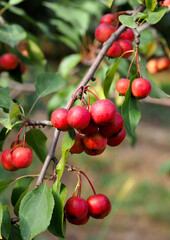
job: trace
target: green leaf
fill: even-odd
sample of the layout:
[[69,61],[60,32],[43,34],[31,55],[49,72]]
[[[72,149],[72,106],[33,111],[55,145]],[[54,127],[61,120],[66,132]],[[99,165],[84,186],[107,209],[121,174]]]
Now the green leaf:
[[5,179],[1,181],[0,182],[0,194],[14,181],[16,180],[14,179]]
[[11,25],[4,26],[0,26],[0,41],[7,44],[12,47],[16,46],[19,42],[25,39],[27,35],[23,28],[19,25],[15,24],[11,24]]
[[14,104],[10,107],[9,112],[10,119],[12,119],[19,115],[20,114],[20,110],[18,104],[16,103],[12,103]]
[[142,77],[148,79],[150,81],[151,85],[151,93],[148,95],[153,98],[158,98],[158,99],[170,97],[168,94],[167,94],[156,85],[150,78],[146,70],[146,61],[142,58],[139,59],[139,64]]
[[1,231],[2,225],[3,213],[3,209],[1,201],[0,203],[0,239],[2,239]]
[[1,231],[2,229],[2,236],[6,239],[10,238],[9,237],[10,232],[11,228],[11,222],[10,213],[7,205],[4,205],[3,208],[3,215],[2,226]]
[[10,0],[9,3],[9,5],[16,5],[24,1],[25,0]]
[[61,62],[58,69],[59,72],[59,74],[60,72],[63,77],[67,77],[71,70],[75,68],[77,66],[81,59],[81,55],[79,54],[71,54],[71,55],[64,57]]
[[0,90],[0,107],[2,107],[8,109],[10,108],[13,103],[12,99],[10,98],[8,94],[1,89]]
[[10,118],[0,118],[0,124],[1,124],[6,128],[10,130],[12,129]]
[[38,158],[39,158],[43,163],[48,153],[46,146],[47,137],[45,135],[41,130],[37,129],[33,129],[29,131],[26,134],[26,141],[31,147],[35,152]]
[[71,129],[71,130],[67,132],[64,136],[63,140],[62,141],[62,156],[56,168],[58,176],[57,181],[58,179],[58,185],[59,187],[59,183],[61,178],[64,171],[66,160],[67,157],[69,153],[69,151],[73,145],[75,141],[75,133],[74,129]]
[[155,11],[154,10],[157,4],[157,0],[145,0],[146,7],[151,11]]
[[21,236],[20,229],[19,231],[19,226],[17,225],[11,225],[11,229],[9,239],[7,240],[23,240],[23,238]]
[[58,74],[60,73],[41,73],[40,75],[39,73],[37,80],[36,78],[35,85],[36,91],[39,97],[40,98],[45,96],[51,93],[61,90],[61,89],[65,84],[65,80]]
[[65,238],[65,227],[64,210],[64,202],[67,194],[67,190],[64,184],[60,183],[59,186],[59,192],[57,189],[57,181],[53,184],[52,189],[52,193],[54,198],[54,202],[55,202],[54,208],[51,221],[49,226],[48,229],[52,234],[56,236],[61,238]]
[[150,24],[155,24],[160,21],[168,9],[168,7],[160,7],[162,8],[157,8],[156,10],[152,12],[148,10],[148,18],[145,20]]
[[123,119],[124,119],[125,129],[126,127],[127,132],[130,137],[134,137],[135,135],[135,130],[140,120],[141,116],[141,114],[137,106],[138,100],[139,99],[134,98],[131,93],[131,85],[134,78],[132,78],[129,88],[125,96],[125,99],[123,103],[121,111]]
[[103,89],[105,97],[108,98],[110,88],[114,78],[114,76],[119,65],[122,58],[125,53],[123,53],[114,64],[110,67],[106,73],[106,76],[103,83]]
[[137,28],[138,27],[135,22],[132,16],[126,15],[120,15],[119,18],[120,22],[124,25],[130,28]]
[[9,132],[8,130],[8,133],[6,128],[2,128],[0,132],[0,151],[2,151],[3,145],[7,136]]
[[27,194],[25,196],[22,200],[21,202],[19,214],[20,224],[20,229],[22,237],[25,240],[30,240],[35,236],[40,233],[46,230],[50,223],[54,206],[54,201],[52,193],[46,185],[42,184],[42,185],[33,190]]
[[27,193],[29,189],[32,182],[35,178],[31,177],[27,177],[23,178],[17,181],[17,182],[13,189],[11,199],[12,205],[15,206],[14,208],[14,212],[18,217],[19,209],[19,208],[21,201],[23,198]]
[[166,174],[170,174],[170,161],[169,159],[166,163],[162,164],[158,170],[158,173],[161,175]]
[[111,8],[112,4],[113,4],[114,0],[107,0],[108,7]]
[[44,58],[44,54],[42,50],[36,41],[34,41],[33,37],[32,39],[28,39],[27,41],[27,45],[29,53],[29,56],[33,62],[33,60],[37,61],[44,66],[46,64],[46,60]]

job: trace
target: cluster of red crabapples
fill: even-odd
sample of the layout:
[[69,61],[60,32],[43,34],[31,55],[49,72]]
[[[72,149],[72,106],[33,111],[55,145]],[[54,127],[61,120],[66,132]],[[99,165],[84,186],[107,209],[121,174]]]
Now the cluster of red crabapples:
[[168,57],[162,56],[164,57],[155,58],[151,58],[147,63],[147,69],[149,73],[154,74],[158,72],[166,69],[170,67],[170,61]]
[[9,148],[3,151],[1,155],[1,161],[3,168],[9,171],[15,171],[21,168],[27,168],[32,162],[33,158],[33,154],[31,149],[29,145],[23,141],[18,141],[20,142],[16,142],[12,143],[11,148]]
[[73,128],[77,130],[76,135],[75,142],[70,151],[72,153],[76,153],[78,154],[84,152],[89,155],[98,155],[102,153],[105,149],[107,145],[114,147],[120,144],[124,139],[126,135],[126,131],[124,127],[124,122],[122,116],[118,113],[116,108],[114,104],[111,100],[105,99],[101,99],[103,100],[98,100],[92,104],[90,110],[82,106],[75,106],[68,110],[63,108],[59,108],[53,111],[51,117],[51,121],[54,127],[62,131],[68,131]]
[[[113,58],[116,58],[120,56],[125,52],[128,51],[132,51],[130,52],[128,52],[123,55],[123,58],[128,58],[132,53],[133,47],[132,42],[134,41],[135,37],[133,32],[132,29],[128,28],[119,36],[119,37],[117,41],[116,40],[108,50],[106,54],[106,56]],[[115,14],[107,14],[105,15],[101,18],[99,26],[96,28],[95,33],[95,38],[102,43],[106,42],[115,31],[116,31],[119,24],[118,16],[122,13],[117,13]]]
[[65,215],[68,221],[73,224],[78,225],[82,225],[86,223],[89,219],[90,216],[96,219],[102,219],[108,215],[110,213],[111,209],[111,204],[108,198],[103,194],[94,194],[87,198],[87,200],[84,199],[80,197],[74,196],[68,199],[65,205]]

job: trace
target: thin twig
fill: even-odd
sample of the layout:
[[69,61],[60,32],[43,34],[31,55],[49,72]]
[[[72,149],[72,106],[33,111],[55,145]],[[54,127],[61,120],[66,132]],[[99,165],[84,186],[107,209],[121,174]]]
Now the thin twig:
[[[127,27],[123,25],[121,25],[117,30],[117,31],[113,33],[109,39],[104,43],[102,48],[95,60],[82,80],[75,91],[76,91],[81,87],[82,87],[86,86],[89,81],[94,77],[94,74],[102,61],[106,53],[113,43],[121,34],[121,33],[125,31]],[[47,156],[36,183],[37,187],[38,186],[42,184],[48,167],[51,160],[54,156],[55,149],[59,138],[60,131],[56,129],[54,132],[54,134],[50,148]],[[142,12],[145,10],[145,6],[143,5],[139,5],[134,11],[132,15],[133,16],[135,16],[137,12]],[[68,102],[65,108],[67,108],[69,107],[71,102],[72,102],[72,97],[71,97]]]

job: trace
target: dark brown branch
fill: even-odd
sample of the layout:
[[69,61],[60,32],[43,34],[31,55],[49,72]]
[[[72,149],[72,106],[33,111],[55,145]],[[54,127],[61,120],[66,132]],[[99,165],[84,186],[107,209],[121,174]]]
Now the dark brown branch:
[[27,126],[34,126],[32,127],[41,126],[43,127],[48,126],[53,127],[52,123],[50,122],[52,121],[44,120],[40,121],[36,121],[28,119],[27,120]]
[[[117,31],[113,33],[109,39],[104,43],[102,48],[91,67],[90,67],[88,71],[80,83],[75,91],[75,92],[80,88],[86,86],[89,81],[94,77],[94,74],[102,61],[106,53],[113,43],[121,34],[121,33],[125,31],[127,27],[123,25],[121,25],[117,30]],[[53,139],[50,147],[49,152],[47,156],[36,183],[37,186],[41,185],[45,176],[47,169],[51,160],[54,156],[55,150],[58,140],[60,132],[60,131],[56,129],[54,133]],[[137,12],[142,12],[145,10],[145,6],[143,5],[139,5],[134,11],[132,15],[133,16],[135,16]],[[68,108],[70,105],[72,101],[72,98],[70,98],[65,108]]]
[[11,218],[11,224],[13,225],[17,223],[18,221],[19,223],[19,217],[13,217],[15,218]]

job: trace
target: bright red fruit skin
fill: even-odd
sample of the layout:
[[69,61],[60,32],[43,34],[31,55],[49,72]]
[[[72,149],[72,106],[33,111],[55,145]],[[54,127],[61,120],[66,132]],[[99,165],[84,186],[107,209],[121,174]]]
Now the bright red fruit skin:
[[71,127],[68,123],[67,120],[68,110],[63,108],[59,108],[55,110],[54,110],[51,116],[51,121],[54,127],[62,131],[68,131],[72,128]]
[[115,106],[113,102],[107,99],[102,99],[97,101],[92,105],[90,110],[91,116],[94,122],[98,125],[105,125],[110,122],[111,122],[115,119],[117,111]]
[[135,38],[135,36],[132,29],[128,28],[119,36],[119,39],[129,40],[129,41],[133,42]]
[[138,78],[134,80],[133,81],[131,86],[131,90],[133,95],[134,96],[140,99],[144,98],[148,96],[151,90],[151,85],[149,81],[149,80],[142,78]]
[[33,155],[32,151],[29,148],[19,147],[15,149],[12,153],[12,162],[15,167],[20,168],[27,168],[31,164],[33,159]]
[[106,14],[101,18],[100,23],[101,25],[102,23],[109,24],[113,24],[117,23],[117,16],[113,14],[108,14],[110,13]]
[[107,145],[111,146],[112,147],[118,146],[125,138],[126,134],[126,131],[124,127],[115,137],[114,135],[110,137],[108,137],[107,141]]
[[84,219],[80,219],[72,218],[68,216],[66,217],[68,221],[72,224],[77,225],[83,225],[87,223],[89,219],[90,215],[87,215]]
[[6,53],[0,57],[0,63],[1,67],[5,70],[12,70],[16,68],[19,62],[17,56],[13,54],[9,53]]
[[78,131],[79,132],[83,134],[92,134],[97,132],[98,128],[98,126],[94,123],[92,119],[91,118],[89,125],[85,128],[80,130],[79,128]]
[[88,126],[89,123],[91,118],[90,115],[89,111],[85,108],[81,106],[75,106],[71,108],[68,113],[67,118],[68,124],[72,127],[76,128],[77,129],[83,129]]
[[108,215],[110,213],[111,209],[111,204],[108,198],[103,194],[98,194],[90,196],[87,200],[88,207],[89,209],[89,213],[91,217],[98,219],[102,219]]
[[96,133],[88,135],[85,135],[83,139],[84,144],[86,148],[93,150],[100,150],[104,148],[105,148],[105,147],[107,143],[107,138],[105,137],[101,134],[99,133],[101,132],[96,132]]
[[76,197],[76,196],[68,199],[65,205],[65,212],[66,218],[67,218],[69,222],[76,224],[75,222],[79,220],[80,222],[81,220],[83,221],[87,218],[88,214],[88,205],[86,201],[82,198],[80,197]]
[[91,156],[95,156],[99,155],[103,153],[106,147],[104,147],[104,148],[99,150],[89,149],[84,146],[84,151],[86,154]]
[[118,42],[116,40],[108,50],[106,54],[106,56],[113,58],[116,58],[120,56],[122,52],[122,50]]
[[70,148],[70,153],[71,153],[74,154],[72,153],[78,154],[82,153],[84,151],[83,136],[80,134],[76,133],[76,136],[75,141],[71,149]]
[[120,94],[124,96],[125,96],[126,93],[128,89],[130,84],[130,80],[128,79],[122,78],[118,80],[115,87],[116,89],[119,93]]
[[113,122],[109,124],[104,126],[100,126],[99,128],[101,132],[104,135],[102,136],[109,137],[113,135],[116,134],[123,128],[124,124],[124,122],[122,116],[118,113],[117,112],[116,118]]
[[115,27],[111,25],[103,23],[101,24],[96,28],[95,33],[95,38],[99,41],[103,43],[104,42],[108,40],[108,39],[111,35],[111,34],[115,32]]
[[4,150],[1,155],[1,162],[4,168],[9,171],[16,171],[17,169],[12,163],[12,155],[11,153],[12,149],[10,148],[5,150]]
[[[119,43],[122,50],[122,53],[127,52],[125,51],[133,50],[133,46],[131,42],[127,40],[119,39],[118,42]],[[127,58],[132,55],[132,52],[130,52],[125,54],[124,53],[123,58]]]

